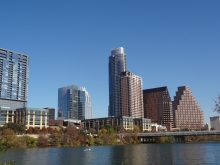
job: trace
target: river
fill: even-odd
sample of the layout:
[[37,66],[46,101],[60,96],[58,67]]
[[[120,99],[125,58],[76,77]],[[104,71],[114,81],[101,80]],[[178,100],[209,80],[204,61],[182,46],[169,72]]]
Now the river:
[[201,142],[203,143],[167,144],[146,144],[130,145],[108,146],[91,146],[89,151],[85,151],[85,147],[58,148],[43,148],[23,149],[19,149],[9,150],[2,155],[0,159],[0,162],[15,160],[14,165],[123,165],[158,165],[162,164],[167,165],[177,165],[212,164],[220,164],[220,142]]

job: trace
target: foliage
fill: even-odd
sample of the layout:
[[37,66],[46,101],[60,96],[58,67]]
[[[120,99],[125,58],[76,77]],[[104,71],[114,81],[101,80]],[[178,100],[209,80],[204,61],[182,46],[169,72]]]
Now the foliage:
[[160,137],[159,143],[172,143],[172,137],[170,136],[166,136],[168,137]]
[[48,139],[47,135],[43,134],[39,134],[39,136],[37,140],[37,146],[42,147],[47,147],[49,144],[49,137]]
[[205,135],[207,136],[203,135],[205,136],[186,136],[185,138],[186,142],[196,142],[211,141],[220,141],[220,135]]
[[29,127],[27,131],[28,134],[32,134],[33,132],[33,128],[31,127]]
[[49,127],[48,129],[48,133],[52,134],[53,132],[53,128]]
[[34,132],[33,130],[34,134],[39,134],[39,129],[38,128],[34,128]]
[[27,147],[31,148],[36,147],[37,139],[29,136],[25,136],[24,138],[26,139],[26,143]]
[[25,127],[23,125],[14,123],[9,123],[5,124],[2,128],[1,126],[0,130],[8,129],[6,128],[13,130],[15,134],[21,134],[25,133]]
[[94,128],[90,128],[88,131],[89,133],[94,134],[96,133],[96,130]]
[[[0,146],[0,158],[1,156],[6,150],[5,146]],[[10,165],[14,164],[14,159],[12,162],[8,163],[6,163],[0,162],[0,165]]]
[[51,134],[50,137],[50,144],[53,146],[60,146],[62,142],[62,136],[57,132],[55,132]]
[[46,128],[44,126],[41,131],[41,133],[46,134],[48,132]]
[[133,133],[139,133],[140,131],[140,130],[139,126],[135,125],[133,125]]
[[[7,143],[6,145],[5,140],[3,136],[1,136],[0,139],[0,158],[1,156],[7,149]],[[9,163],[3,162],[5,163],[1,162],[0,161],[0,165],[10,165],[14,164],[14,160]],[[11,131],[8,132],[13,133],[12,129]],[[4,134],[4,136],[8,136],[5,134]],[[10,130],[9,128],[8,130]],[[3,132],[5,133],[7,132]]]

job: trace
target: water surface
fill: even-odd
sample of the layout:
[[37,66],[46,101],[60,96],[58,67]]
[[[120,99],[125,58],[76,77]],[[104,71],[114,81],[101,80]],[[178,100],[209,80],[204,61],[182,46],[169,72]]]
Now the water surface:
[[157,165],[164,164],[171,165],[173,164],[178,165],[187,164],[191,165],[196,164],[220,164],[220,142],[207,142],[205,143],[196,143],[174,144],[145,144],[131,145],[109,146],[91,146],[89,151],[85,151],[85,147],[59,148],[45,148],[23,149],[8,150],[7,152],[3,154],[0,160],[2,162],[8,161],[15,160],[15,165],[68,165],[72,164],[77,165],[139,165],[148,165],[152,164]]

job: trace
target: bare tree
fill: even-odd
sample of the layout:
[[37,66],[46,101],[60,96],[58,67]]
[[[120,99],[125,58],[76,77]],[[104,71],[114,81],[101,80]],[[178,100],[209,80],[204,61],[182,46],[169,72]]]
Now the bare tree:
[[216,100],[214,100],[215,104],[214,112],[220,113],[220,96],[219,93]]

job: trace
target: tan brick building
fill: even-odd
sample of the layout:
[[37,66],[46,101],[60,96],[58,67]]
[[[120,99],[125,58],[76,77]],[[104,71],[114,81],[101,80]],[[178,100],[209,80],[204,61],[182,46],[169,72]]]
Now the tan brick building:
[[201,130],[201,129],[204,125],[204,119],[203,112],[191,92],[188,86],[180,86],[182,87],[178,87],[178,92],[177,90],[176,95],[174,98],[173,105],[173,109],[175,125],[176,128],[194,130]]
[[142,82],[142,78],[138,76],[133,73],[126,71],[127,72],[122,72],[120,78],[120,101],[121,105],[120,106],[121,112],[121,116],[127,116],[135,118],[142,118],[144,117],[143,108],[143,99]]

